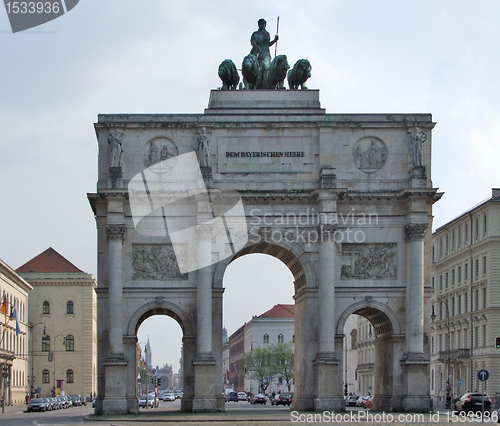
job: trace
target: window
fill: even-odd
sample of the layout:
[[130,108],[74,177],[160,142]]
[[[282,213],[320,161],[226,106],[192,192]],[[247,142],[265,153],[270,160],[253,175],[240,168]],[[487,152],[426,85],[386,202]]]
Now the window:
[[461,266],[459,266],[458,269],[458,274],[457,272],[458,278],[457,276],[458,282],[459,283],[461,282],[461,278],[462,272]]
[[66,372],[66,383],[73,383],[73,370],[69,370],[67,371]]
[[[294,345],[295,341],[295,335],[293,335],[292,338],[292,342]],[[355,349],[354,347],[353,349]]]
[[266,333],[263,337],[263,343],[269,343],[269,335],[267,334]]
[[68,301],[67,304],[67,312],[65,313],[70,314],[74,314],[74,309],[73,311],[74,305],[72,301]]
[[432,246],[432,261],[434,264],[435,260],[435,246]]
[[476,217],[476,226],[475,239],[477,240],[479,236],[479,219],[480,218]]
[[431,354],[434,354],[435,352],[435,339],[433,335],[431,338]]
[[434,370],[432,370],[431,375],[431,390],[434,390]]
[[452,312],[451,315],[454,316],[455,316],[455,300],[454,296],[451,300],[451,304],[452,310],[451,308]]
[[486,336],[486,325],[482,325],[482,346],[486,346],[486,341],[487,343]]
[[483,274],[486,274],[487,270],[487,258],[485,255],[483,258]]
[[484,224],[483,229],[484,227],[483,232],[484,236],[486,236],[487,232],[487,216],[485,213],[484,218]]
[[452,285],[455,285],[455,269],[452,269]]
[[74,351],[74,337],[71,335],[67,335],[65,340],[66,344],[66,351]]
[[50,314],[50,303],[48,301],[44,301],[42,307],[42,313],[45,314]]
[[474,347],[479,347],[479,335],[478,327],[474,327]]
[[445,289],[448,289],[449,278],[449,274],[447,272],[445,275]]
[[476,259],[475,262],[475,276],[478,276],[479,274],[479,259]]
[[458,295],[457,308],[458,306],[458,315],[460,315],[462,310],[462,300],[461,295]]
[[283,334],[279,334],[278,337],[278,343],[284,343],[284,338]]
[[439,280],[439,289],[442,290],[443,288],[443,279],[442,275],[440,275]]
[[476,290],[475,293],[475,309],[476,311],[479,310],[479,290]]
[[464,268],[464,279],[467,280],[468,276],[468,265],[469,264],[465,263]]
[[466,244],[468,241],[468,225],[466,222],[465,227],[465,236],[464,240]]
[[483,307],[483,309],[486,309],[487,305],[487,297],[486,288],[483,288],[482,291]]
[[462,231],[460,226],[458,229],[458,248],[462,247],[461,246],[461,233]]
[[466,293],[464,293],[464,311],[465,313],[468,312],[468,294]]
[[432,293],[435,293],[435,277],[432,277]]
[[42,383],[49,383],[50,378],[50,374],[48,369],[44,369],[42,373]]
[[445,248],[445,256],[448,255],[449,251],[449,237],[447,233],[445,240],[446,243]]
[[41,350],[45,352],[51,351],[50,350],[50,336],[46,335],[47,336],[42,336],[42,346]]
[[455,249],[455,230],[453,230],[452,233],[452,251],[451,249],[452,253]]

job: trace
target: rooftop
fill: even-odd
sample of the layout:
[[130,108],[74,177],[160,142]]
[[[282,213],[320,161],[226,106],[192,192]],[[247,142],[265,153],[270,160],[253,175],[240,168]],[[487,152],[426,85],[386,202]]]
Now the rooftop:
[[15,270],[18,273],[84,273],[51,247],[46,250]]

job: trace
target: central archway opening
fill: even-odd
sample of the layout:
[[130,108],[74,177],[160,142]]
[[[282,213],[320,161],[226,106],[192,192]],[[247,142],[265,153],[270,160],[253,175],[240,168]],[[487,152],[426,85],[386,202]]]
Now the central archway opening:
[[[245,393],[248,399],[257,394],[265,394],[268,405],[276,395],[294,392],[295,379],[294,374],[295,330],[295,304],[294,297],[298,285],[305,286],[305,274],[296,256],[285,248],[265,243],[261,243],[246,248],[236,255],[224,271],[223,282],[224,289],[223,312],[225,336],[222,359],[223,386],[226,393],[231,390]],[[268,356],[277,357],[278,352],[288,361],[288,368],[270,367],[266,373],[256,372],[254,366],[255,358]],[[231,403],[226,403],[226,410],[231,407]]]

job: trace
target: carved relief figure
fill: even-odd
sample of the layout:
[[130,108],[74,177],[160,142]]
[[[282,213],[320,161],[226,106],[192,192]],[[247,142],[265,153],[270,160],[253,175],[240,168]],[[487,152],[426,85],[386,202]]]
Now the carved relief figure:
[[271,57],[269,47],[278,41],[278,37],[277,34],[273,40],[274,41],[270,41],[270,35],[265,28],[266,28],[266,21],[263,19],[259,19],[258,24],[258,30],[253,33],[250,40],[252,47],[250,54],[254,55],[257,57],[259,64],[265,69],[269,69],[271,62]]
[[341,278],[373,279],[396,278],[396,265],[395,261],[396,253],[396,244],[390,243],[388,244],[344,244],[342,247],[342,255],[349,258],[349,263],[342,265],[341,272]]
[[177,148],[174,142],[169,139],[165,137],[159,136],[147,142],[144,147],[143,154],[144,164],[149,167],[178,155]]
[[385,164],[387,157],[387,149],[383,143],[378,140],[372,139],[368,147],[364,150],[362,149],[362,145],[358,143],[353,150],[353,155],[356,166],[360,169],[364,171],[369,172],[375,171],[379,169]]
[[121,167],[122,165],[123,142],[124,134],[116,129],[109,133],[107,138],[109,146],[109,167]]
[[407,133],[406,140],[410,154],[412,166],[415,167],[423,166],[423,157],[422,144],[426,141],[427,135],[421,131],[419,127],[416,127]]
[[182,277],[176,259],[175,254],[173,250],[162,246],[153,246],[149,247],[133,247],[132,264],[134,271],[133,278],[152,279],[162,279]]
[[210,167],[210,146],[211,132],[207,132],[205,127],[203,127],[197,132],[196,137],[199,163],[201,167]]

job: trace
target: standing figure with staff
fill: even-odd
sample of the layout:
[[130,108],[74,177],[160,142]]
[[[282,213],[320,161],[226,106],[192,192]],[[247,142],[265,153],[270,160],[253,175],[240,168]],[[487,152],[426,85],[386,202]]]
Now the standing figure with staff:
[[258,24],[259,29],[252,34],[251,38],[251,42],[252,48],[250,53],[254,55],[258,58],[259,63],[263,69],[269,69],[271,62],[271,57],[269,47],[276,43],[278,40],[278,34],[271,42],[269,33],[266,29],[266,21],[263,19],[259,19]]

